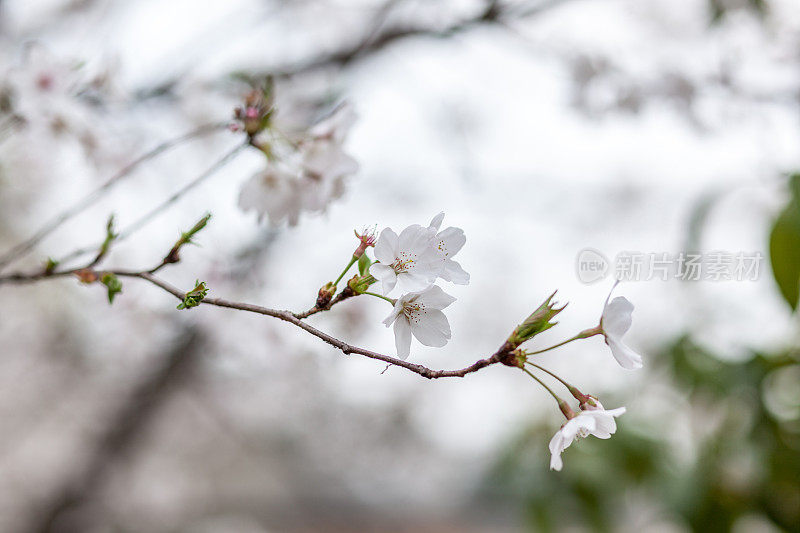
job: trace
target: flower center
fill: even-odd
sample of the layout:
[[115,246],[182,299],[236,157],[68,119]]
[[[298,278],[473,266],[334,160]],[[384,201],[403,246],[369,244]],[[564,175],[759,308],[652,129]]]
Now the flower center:
[[409,302],[411,303],[406,303],[403,307],[403,312],[405,316],[410,323],[414,323],[419,324],[421,320],[421,316],[424,312],[425,308],[424,304],[413,302]]
[[444,240],[440,240],[437,244],[436,247],[439,253],[445,258],[449,256],[449,252],[448,252],[446,244],[445,244]]
[[396,273],[403,273],[413,268],[417,258],[416,254],[413,254],[409,252],[400,252],[398,257],[392,266]]

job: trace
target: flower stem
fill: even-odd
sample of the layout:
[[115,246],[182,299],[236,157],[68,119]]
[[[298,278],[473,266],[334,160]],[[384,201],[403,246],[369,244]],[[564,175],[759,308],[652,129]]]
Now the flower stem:
[[553,390],[549,387],[541,380],[528,370],[524,368],[522,370],[531,377],[539,383],[542,387],[546,389],[555,400],[560,404],[564,401],[561,398],[553,392]]
[[534,351],[526,351],[526,355],[533,355],[542,353],[558,348],[576,340],[588,338],[595,335],[602,334],[602,330],[598,327],[585,330],[579,333],[573,337],[549,347],[542,349]]
[[364,291],[362,294],[370,295],[387,301],[388,302],[393,305],[395,304],[395,300],[385,296],[375,293],[368,291]]
[[565,386],[570,392],[573,396],[581,402],[585,402],[588,398],[575,387],[551,371],[537,364],[527,361],[526,360],[526,364],[530,365],[548,374],[557,380]]
[[334,286],[338,285],[338,284],[345,275],[353,265],[359,259],[354,256],[352,256],[350,261],[339,276],[333,283]]

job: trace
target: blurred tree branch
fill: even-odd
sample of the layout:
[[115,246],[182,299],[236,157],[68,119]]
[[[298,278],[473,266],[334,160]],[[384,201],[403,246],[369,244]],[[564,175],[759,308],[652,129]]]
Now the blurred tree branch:
[[[186,142],[223,129],[228,123],[224,122],[207,124],[201,126],[188,133],[163,142],[126,165],[105,182],[73,205],[43,224],[41,228],[31,237],[11,248],[0,256],[0,270],[17,260],[31,250],[40,242],[66,222],[96,203],[106,193],[114,186],[129,176],[143,164],[157,157],[163,153]],[[67,256],[65,260],[93,251],[96,246],[87,251],[80,250],[75,252],[74,256]]]
[[386,11],[396,3],[390,0],[379,13],[373,26],[357,44],[326,54],[319,55],[306,61],[271,69],[255,76],[272,75],[278,77],[290,77],[328,68],[340,68],[345,67],[382,50],[395,42],[412,37],[422,37],[445,38],[484,25],[504,26],[507,21],[533,16],[563,4],[569,0],[550,0],[513,4],[500,2],[499,0],[488,0],[484,8],[472,17],[455,22],[442,29],[430,27],[429,25],[415,25],[405,24],[391,25],[381,30],[380,27],[385,23]]
[[195,328],[181,330],[177,337],[177,343],[165,353],[162,363],[140,382],[112,417],[109,424],[98,439],[84,468],[57,490],[52,498],[32,514],[34,518],[25,531],[32,533],[46,533],[82,530],[87,524],[81,524],[79,515],[64,519],[67,513],[78,510],[96,496],[112,466],[136,444],[138,436],[142,434],[175,388],[196,364],[204,342],[202,333]]

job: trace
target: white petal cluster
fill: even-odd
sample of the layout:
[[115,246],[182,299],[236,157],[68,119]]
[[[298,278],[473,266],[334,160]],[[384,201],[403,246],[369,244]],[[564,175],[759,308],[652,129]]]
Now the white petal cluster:
[[559,471],[563,468],[562,452],[571,445],[574,440],[592,435],[598,438],[607,439],[616,432],[617,428],[615,418],[625,413],[625,407],[609,410],[605,410],[600,402],[595,400],[596,405],[583,404],[578,415],[568,420],[553,437],[549,444],[551,455],[550,469]]
[[396,289],[402,294],[396,301],[392,314],[383,322],[388,326],[393,324],[398,356],[405,359],[409,356],[412,333],[423,345],[439,347],[444,346],[450,338],[450,326],[442,310],[456,300],[434,284],[440,278],[454,283],[465,284],[469,283],[469,275],[452,257],[465,245],[466,238],[462,229],[451,226],[439,232],[445,213],[439,213],[426,228],[416,224],[407,227],[398,234],[390,228],[385,228],[379,236],[374,251],[377,262],[370,267],[370,274],[381,283],[384,294],[390,294]]
[[410,356],[411,335],[424,345],[434,347],[444,347],[452,335],[449,323],[442,310],[454,302],[455,298],[447,294],[439,287],[434,285],[422,291],[407,293],[397,299],[391,314],[384,320],[384,324],[388,327],[394,324],[395,342],[398,356],[404,360]]
[[3,79],[2,93],[10,100],[12,113],[34,126],[43,121],[67,121],[77,105],[76,93],[85,86],[81,71],[52,56],[49,51],[40,45],[33,44],[27,49],[23,63],[7,72]]
[[277,135],[271,145],[272,157],[266,168],[256,174],[242,186],[239,197],[239,207],[245,211],[255,210],[260,220],[267,217],[272,225],[276,226],[286,222],[291,226],[296,226],[302,213],[323,212],[332,201],[341,197],[345,189],[345,179],[358,170],[358,163],[343,150],[343,144],[356,116],[351,106],[345,103],[339,106],[330,116],[314,125],[304,134],[295,138],[283,138]]
[[[118,139],[101,134],[98,125],[103,118],[101,110],[113,95],[109,82],[113,73],[97,67],[90,68],[75,60],[54,54],[41,43],[29,43],[18,61],[8,70],[0,73],[0,155],[6,172],[11,176],[23,171],[30,183],[26,190],[33,191],[59,176],[67,177],[67,169],[55,162],[82,160],[92,163],[92,168],[102,173],[107,172],[106,164],[118,168],[120,157],[130,158],[129,146]],[[24,197],[25,191],[20,191],[14,196]],[[33,186],[40,179],[40,185]]]
[[441,271],[438,275],[443,279],[454,283],[464,285],[468,284],[470,278],[468,273],[464,271],[460,264],[451,258],[465,245],[466,237],[462,229],[453,227],[449,227],[439,232],[444,216],[443,212],[437,215],[431,222],[428,229],[434,251],[441,263]]

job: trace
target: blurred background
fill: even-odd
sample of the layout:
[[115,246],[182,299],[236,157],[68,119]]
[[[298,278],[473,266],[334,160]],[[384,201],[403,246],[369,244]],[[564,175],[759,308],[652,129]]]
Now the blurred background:
[[[535,1],[289,0],[1,0],[0,8],[0,251],[5,252],[151,148],[206,124],[227,122],[252,81],[275,75],[277,96],[318,111],[348,100],[360,116],[344,146],[361,167],[324,214],[304,215],[297,227],[271,227],[236,207],[240,186],[264,165],[263,153],[247,149],[110,253],[107,267],[141,269],[159,262],[179,234],[209,210],[215,216],[180,262],[160,274],[187,291],[197,278],[208,281],[213,296],[299,311],[313,305],[318,287],[337,276],[355,246],[353,228],[426,224],[439,210],[468,236],[459,261],[471,275],[471,285],[445,287],[459,300],[447,310],[454,337],[444,350],[413,345],[411,360],[433,368],[460,368],[494,352],[514,327],[554,290],[568,307],[533,347],[544,347],[597,324],[611,281],[584,284],[576,276],[576,257],[587,246],[611,258],[620,253],[740,252],[764,256],[756,280],[640,280],[616,288],[637,306],[627,342],[645,357],[644,371],[626,372],[596,337],[541,356],[541,362],[610,407],[628,407],[612,440],[582,439],[565,452],[563,472],[550,472],[547,443],[563,421],[551,398],[526,375],[498,365],[462,379],[428,381],[411,372],[341,353],[296,328],[268,318],[206,306],[178,313],[173,297],[139,280],[123,280],[123,292],[110,308],[103,288],[64,278],[0,287],[0,531],[302,532],[725,531],[748,532],[800,531],[800,334],[796,314],[800,260],[800,121],[800,2],[793,0],[542,0]],[[123,228],[196,177],[242,139],[220,126],[183,142],[146,164],[0,274],[37,271],[47,259],[102,240],[110,212]],[[389,310],[379,299],[356,298],[308,320],[351,344],[394,354],[394,338],[381,322]]]

